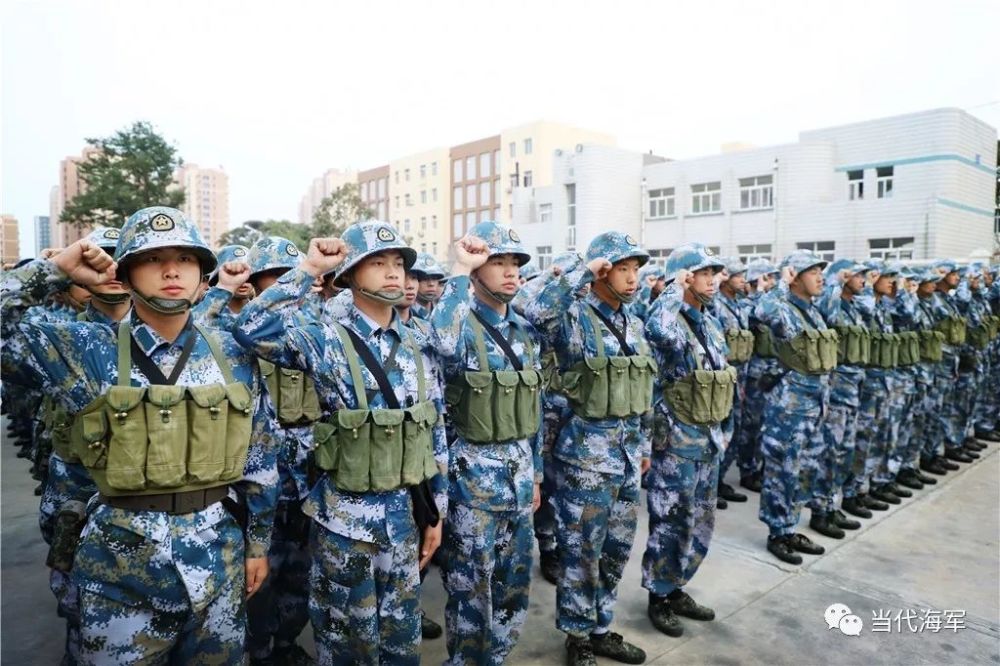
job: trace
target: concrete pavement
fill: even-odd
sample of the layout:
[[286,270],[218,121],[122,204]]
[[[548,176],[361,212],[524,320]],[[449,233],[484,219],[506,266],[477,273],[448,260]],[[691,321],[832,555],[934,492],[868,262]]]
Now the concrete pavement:
[[[993,444],[980,460],[946,476],[938,485],[915,493],[915,497],[865,523],[841,542],[819,536],[804,526],[809,514],[804,511],[802,531],[828,549],[824,557],[807,557],[803,567],[791,567],[778,562],[764,548],[766,530],[757,518],[757,495],[718,514],[715,537],[707,558],[688,590],[696,600],[717,610],[717,621],[703,624],[685,620],[685,636],[675,640],[655,632],[646,618],[646,594],[640,585],[640,563],[646,536],[646,514],[643,506],[638,536],[623,580],[614,629],[644,648],[654,664],[977,664],[1000,662],[1000,445]],[[15,459],[13,446],[2,443],[2,624],[0,660],[13,664],[57,664],[62,653],[63,623],[55,614],[55,602],[48,589],[44,547],[37,529],[37,502],[25,460]],[[536,573],[529,615],[520,642],[507,663],[550,665],[564,662],[563,637],[554,627],[555,590]],[[832,603],[844,603],[864,622],[861,636],[848,636],[826,626],[823,611]],[[964,611],[960,629],[913,631],[928,611]],[[431,617],[443,622],[444,592],[436,569],[425,582],[424,606]],[[423,645],[424,663],[437,664],[446,656],[443,638]],[[890,618],[888,633],[872,631],[875,614]],[[308,628],[302,642],[312,649]]]

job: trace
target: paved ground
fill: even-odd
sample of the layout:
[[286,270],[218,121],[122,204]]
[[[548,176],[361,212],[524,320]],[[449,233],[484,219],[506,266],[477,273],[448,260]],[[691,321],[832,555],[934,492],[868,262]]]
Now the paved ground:
[[[942,483],[874,519],[842,542],[805,532],[828,548],[828,553],[797,568],[779,564],[763,548],[765,530],[756,515],[758,498],[720,513],[710,554],[688,589],[697,600],[716,609],[718,619],[711,623],[686,622],[686,634],[678,640],[658,634],[645,619],[646,595],[640,586],[639,565],[646,534],[642,526],[623,582],[615,628],[647,650],[650,663],[697,664],[1000,664],[1000,447],[993,444],[980,461],[946,477]],[[13,664],[56,664],[61,654],[62,626],[47,586],[44,549],[37,528],[37,503],[25,461],[14,458],[13,447],[2,444],[2,662]],[[554,588],[535,576],[529,620],[509,664],[554,664],[563,662],[562,636],[554,629]],[[965,611],[961,629],[934,632],[908,626],[906,613],[923,618],[927,611]],[[864,623],[862,634],[855,638],[827,628],[823,611],[833,603],[846,604]],[[444,598],[439,575],[432,571],[424,588],[425,607],[431,616],[442,621]],[[439,664],[445,656],[443,639],[424,644],[425,663]],[[874,613],[890,617],[889,633],[872,632]],[[312,648],[308,630],[302,642]]]

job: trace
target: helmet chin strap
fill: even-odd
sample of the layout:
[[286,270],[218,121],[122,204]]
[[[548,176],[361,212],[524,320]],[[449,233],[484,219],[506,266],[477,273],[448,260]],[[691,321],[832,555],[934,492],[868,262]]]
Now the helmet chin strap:
[[359,287],[358,290],[367,297],[379,302],[392,306],[398,305],[405,300],[405,291],[401,289],[397,291],[372,291]]
[[425,296],[419,293],[418,292],[416,300],[421,304],[425,305],[435,303],[440,300],[440,294],[430,297]]
[[629,295],[623,294],[617,291],[611,284],[609,280],[606,278],[600,281],[612,295],[623,304],[629,304],[635,301],[638,291],[638,290]]
[[193,305],[192,301],[188,299],[171,299],[159,297],[153,297],[149,298],[133,287],[131,291],[133,298],[158,313],[170,316],[183,314],[189,311]]
[[499,302],[505,304],[509,304],[516,296],[516,292],[513,294],[507,294],[503,292],[496,292],[490,289],[477,277],[472,278],[475,283],[493,298]]
[[129,293],[125,292],[110,294],[98,293],[89,287],[85,287],[91,294],[93,299],[107,305],[113,306],[125,303],[130,297]]
[[67,289],[63,294],[63,298],[65,302],[77,312],[81,312],[85,309],[85,305],[73,298]]

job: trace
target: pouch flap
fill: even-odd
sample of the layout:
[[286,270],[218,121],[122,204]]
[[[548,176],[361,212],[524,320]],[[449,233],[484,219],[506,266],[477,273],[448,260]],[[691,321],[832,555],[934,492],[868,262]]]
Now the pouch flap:
[[224,386],[230,405],[235,409],[243,411],[247,416],[251,413],[253,408],[251,391],[246,385],[240,382],[235,382]]
[[519,372],[521,382],[525,385],[531,387],[539,385],[541,380],[540,374],[535,369],[527,369]]
[[488,371],[473,371],[469,370],[464,373],[465,380],[469,387],[474,388],[484,388],[490,385],[493,381],[493,373]]
[[79,432],[85,442],[90,443],[101,441],[106,437],[108,427],[106,414],[103,409],[104,402],[103,398],[97,398],[99,399],[90,405],[77,416],[74,422],[79,424]]
[[370,409],[372,423],[381,426],[396,426],[402,424],[405,417],[404,411],[395,409]]
[[136,407],[144,398],[146,391],[146,387],[116,386],[112,386],[108,390],[105,396],[106,403],[113,409],[120,412],[126,412]]
[[603,371],[608,365],[608,357],[585,357],[584,362],[588,368],[594,371]]
[[648,368],[652,367],[652,360],[649,356],[636,355],[629,357],[631,364],[637,368],[642,369]]
[[700,385],[705,386],[711,385],[714,380],[714,371],[701,369],[699,369],[694,371],[692,379]]
[[808,328],[803,330],[804,335],[811,340],[818,340],[820,336],[820,331],[816,329]]
[[410,420],[419,423],[423,423],[431,427],[437,421],[438,415],[437,409],[434,403],[430,401],[427,401],[417,404],[405,410],[409,415]]
[[188,393],[193,401],[199,406],[203,408],[208,408],[216,406],[226,398],[226,388],[221,384],[212,384],[203,386],[191,386],[187,387]]
[[337,429],[335,425],[325,422],[316,422],[313,427],[314,446],[320,446],[335,435],[337,431]]
[[283,368],[279,368],[280,373],[286,380],[297,381],[301,380],[302,371],[294,369]]
[[628,368],[632,363],[631,358],[627,356],[612,356],[607,358],[608,359],[612,367],[621,369],[622,368]]
[[368,419],[371,412],[370,410],[360,410],[342,409],[335,412],[336,420],[340,428],[353,430],[362,427]]
[[496,371],[494,374],[498,385],[506,387],[511,387],[515,386],[519,383],[520,379],[519,373],[516,371]]
[[273,374],[275,370],[275,365],[267,361],[262,359],[258,359],[258,361],[261,377],[265,380]]

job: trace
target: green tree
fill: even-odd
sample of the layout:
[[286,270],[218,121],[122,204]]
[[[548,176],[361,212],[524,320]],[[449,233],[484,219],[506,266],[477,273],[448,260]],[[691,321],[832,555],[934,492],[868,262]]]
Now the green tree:
[[119,228],[128,216],[144,207],[155,205],[178,207],[184,203],[184,190],[173,186],[173,173],[182,163],[176,148],[158,134],[150,123],[141,121],[106,138],[88,138],[86,143],[97,150],[79,163],[78,173],[83,185],[82,192],[67,203],[60,217],[60,222],[74,225],[78,227],[99,224]]
[[311,237],[339,237],[350,224],[375,217],[375,211],[366,205],[359,195],[359,190],[356,183],[346,183],[321,201],[313,216],[311,227]]
[[251,220],[222,234],[219,239],[220,245],[238,244],[250,247],[259,239],[266,236],[279,236],[290,240],[304,253],[308,247],[309,241],[312,237],[309,226],[292,222],[288,220]]

